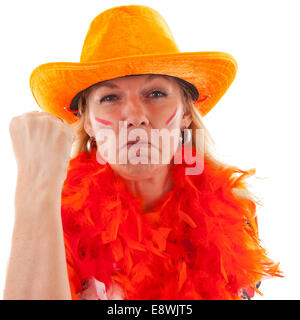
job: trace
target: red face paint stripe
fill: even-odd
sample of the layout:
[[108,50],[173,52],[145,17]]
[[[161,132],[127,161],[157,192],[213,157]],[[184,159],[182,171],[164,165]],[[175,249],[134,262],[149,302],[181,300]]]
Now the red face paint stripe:
[[112,122],[99,118],[95,117],[95,119],[96,121],[106,125],[111,125],[112,123]]
[[166,124],[169,124],[170,122],[175,116],[177,112],[177,107],[174,113],[173,113],[171,117],[167,120]]

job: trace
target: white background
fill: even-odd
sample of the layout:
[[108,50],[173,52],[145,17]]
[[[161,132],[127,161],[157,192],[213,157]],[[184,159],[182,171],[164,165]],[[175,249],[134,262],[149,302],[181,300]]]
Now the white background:
[[218,104],[204,119],[207,126],[216,142],[218,151],[226,161],[243,169],[256,168],[259,179],[251,179],[253,190],[263,201],[263,207],[258,209],[258,217],[260,236],[272,259],[279,262],[285,275],[284,279],[271,279],[264,281],[260,289],[264,295],[255,299],[300,299],[300,252],[299,163],[299,127],[300,59],[299,36],[300,32],[299,1],[253,0],[249,1],[233,0],[194,0],[176,1],[172,0],[126,1],[74,1],[58,0],[44,1],[20,1],[2,2],[0,13],[1,47],[0,52],[1,74],[0,79],[2,123],[0,127],[2,140],[1,163],[2,172],[1,177],[0,252],[0,289],[2,297],[14,218],[14,197],[16,178],[16,166],[8,129],[10,118],[26,112],[39,109],[34,100],[29,87],[29,78],[33,69],[43,63],[60,61],[79,62],[80,53],[89,24],[96,15],[112,6],[132,4],[148,5],[160,12],[169,25],[181,51],[221,51],[231,53],[236,59],[239,66],[236,78],[229,90]]

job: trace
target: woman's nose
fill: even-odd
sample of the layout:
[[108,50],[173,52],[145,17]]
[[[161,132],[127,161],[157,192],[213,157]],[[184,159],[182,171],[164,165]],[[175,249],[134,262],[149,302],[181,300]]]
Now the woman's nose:
[[139,100],[139,98],[135,96],[131,96],[128,100],[123,110],[124,112],[124,120],[127,121],[127,126],[128,128],[133,126],[135,127],[146,126],[146,128],[149,124],[149,121],[146,114],[145,113],[145,109],[142,103],[143,102]]

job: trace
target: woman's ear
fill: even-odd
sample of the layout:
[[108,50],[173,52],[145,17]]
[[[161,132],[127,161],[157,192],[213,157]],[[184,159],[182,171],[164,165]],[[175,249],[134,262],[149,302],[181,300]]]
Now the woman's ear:
[[94,136],[94,131],[90,121],[89,116],[90,115],[86,114],[84,120],[84,129],[86,132],[90,137]]
[[191,113],[186,113],[188,114],[184,114],[181,121],[181,130],[185,129],[183,128],[188,128],[190,125],[192,121],[192,117]]

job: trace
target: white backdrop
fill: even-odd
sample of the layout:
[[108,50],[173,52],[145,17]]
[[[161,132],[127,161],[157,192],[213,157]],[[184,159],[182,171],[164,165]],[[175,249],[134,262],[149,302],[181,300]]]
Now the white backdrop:
[[300,52],[299,41],[300,25],[298,0],[225,0],[196,0],[176,1],[172,0],[118,1],[93,0],[79,1],[55,0],[47,1],[5,1],[1,6],[0,16],[1,44],[0,54],[1,72],[0,80],[2,125],[0,127],[2,139],[2,155],[1,159],[2,175],[1,184],[0,245],[0,293],[2,298],[14,219],[14,198],[16,179],[16,165],[8,129],[11,118],[26,112],[39,109],[30,91],[29,78],[33,69],[42,63],[63,61],[79,62],[82,45],[90,23],[95,16],[108,8],[119,5],[136,4],[147,5],[159,11],[168,23],[179,46],[181,51],[223,51],[232,54],[237,60],[239,67],[235,81],[220,102],[204,119],[217,145],[218,152],[226,161],[243,169],[256,168],[259,179],[251,179],[253,190],[263,201],[263,207],[258,209],[258,218],[260,235],[272,259],[279,262],[285,275],[283,279],[271,279],[264,281],[260,289],[264,293],[262,297],[256,295],[256,299],[299,299],[300,271],[299,243],[300,245],[299,170],[300,159],[299,154],[299,92]]

